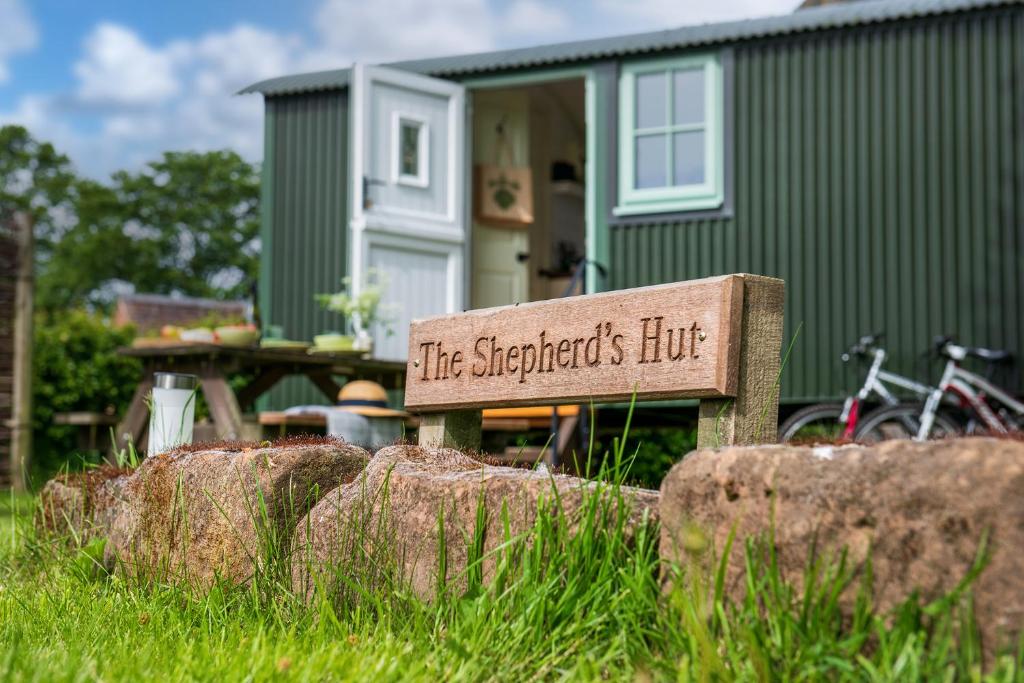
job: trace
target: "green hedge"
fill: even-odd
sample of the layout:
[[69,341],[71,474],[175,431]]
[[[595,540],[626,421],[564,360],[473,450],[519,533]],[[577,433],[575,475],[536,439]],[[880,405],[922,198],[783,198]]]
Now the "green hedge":
[[[61,412],[80,411],[105,412],[116,415],[122,415],[131,398],[140,376],[141,366],[138,360],[117,355],[116,350],[132,342],[134,331],[130,328],[114,328],[101,316],[82,310],[66,310],[49,313],[39,312],[35,317],[33,360],[33,431],[34,435],[33,464],[36,472],[50,472],[77,457],[75,427],[54,425],[54,415]],[[97,454],[87,454],[94,459]]]

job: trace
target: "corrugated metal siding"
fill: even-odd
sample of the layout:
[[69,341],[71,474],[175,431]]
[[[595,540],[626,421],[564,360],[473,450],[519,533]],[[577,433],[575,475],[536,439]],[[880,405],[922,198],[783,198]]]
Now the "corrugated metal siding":
[[918,358],[935,334],[953,333],[965,342],[1022,351],[1024,272],[1024,14],[1015,10],[794,39],[741,44],[735,47],[734,216],[670,224],[655,223],[610,226],[611,283],[620,288],[734,272],[766,273],[787,280],[787,340],[803,325],[784,377],[783,396],[792,401],[842,396],[862,375],[840,367],[839,353],[862,333],[885,330],[896,370],[923,376],[930,369]]
[[[343,322],[339,316],[322,310],[313,300],[314,294],[338,290],[346,270],[348,118],[347,93],[328,92],[283,98],[267,98],[267,160],[264,172],[271,174],[265,186],[271,197],[264,234],[270,233],[263,264],[266,269],[261,307],[265,324],[282,325],[287,339],[311,340],[313,335],[330,330],[342,330]],[[289,378],[269,394],[265,407],[276,408],[303,403],[324,403],[323,397],[306,378]]]
[[[665,30],[488,52],[394,62],[385,65],[415,72],[438,76],[464,76],[468,74],[543,68],[561,64],[615,58],[764,37],[880,23],[917,17],[967,11],[1015,3],[1021,0],[861,0],[857,2],[837,2],[778,15],[743,20],[686,26]],[[260,93],[274,95],[348,87],[350,76],[348,68],[328,71],[283,76],[265,80],[246,87],[240,93]]]

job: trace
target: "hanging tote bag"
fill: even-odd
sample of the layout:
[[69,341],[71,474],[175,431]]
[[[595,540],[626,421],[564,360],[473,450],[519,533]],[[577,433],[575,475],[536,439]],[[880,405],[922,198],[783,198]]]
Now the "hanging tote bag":
[[477,164],[474,175],[476,218],[481,223],[505,225],[529,225],[534,221],[533,206],[532,172],[529,166],[515,166],[512,149],[505,135],[503,123],[497,127],[496,164]]

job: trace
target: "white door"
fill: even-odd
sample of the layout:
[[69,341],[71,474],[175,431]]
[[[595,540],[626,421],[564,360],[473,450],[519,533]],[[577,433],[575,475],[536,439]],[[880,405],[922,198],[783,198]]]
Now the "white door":
[[[471,304],[473,308],[483,308],[529,301],[530,236],[528,227],[508,227],[482,224],[473,220],[472,230],[471,289]],[[475,164],[493,164],[501,160],[509,164],[529,165],[529,114],[528,101],[525,91],[483,91],[473,93],[473,158]],[[504,149],[499,151],[497,131],[500,125],[503,132]],[[507,158],[498,159],[503,152]]]
[[494,227],[477,224],[473,228],[472,272],[473,276],[472,293],[472,307],[485,308],[530,301],[527,266],[529,255],[529,234],[526,229]]
[[370,331],[375,340],[375,357],[390,360],[406,360],[409,322],[417,318],[464,310],[465,190],[465,105],[464,88],[454,83],[384,67],[356,65],[352,73],[350,112],[351,183],[350,272],[357,292],[369,268],[377,269],[388,283],[382,304],[391,312],[391,337],[381,325]]

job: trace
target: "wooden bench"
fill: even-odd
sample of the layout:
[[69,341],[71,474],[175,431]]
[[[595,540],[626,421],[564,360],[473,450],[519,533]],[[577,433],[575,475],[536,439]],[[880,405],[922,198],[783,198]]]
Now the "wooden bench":
[[110,447],[110,430],[117,424],[118,420],[116,416],[98,412],[78,411],[74,412],[57,413],[54,416],[54,424],[78,427],[77,434],[77,445],[80,450],[87,451],[107,451]]
[[[498,408],[483,410],[481,431],[508,432],[523,432],[540,429],[552,429],[557,433],[552,448],[547,448],[548,460],[554,462],[565,453],[580,419],[581,409],[579,405],[562,405],[557,407],[544,406],[513,408]],[[284,411],[263,411],[258,414],[258,422],[265,433],[273,431],[275,436],[284,436],[292,429],[325,433],[327,426],[327,417],[319,413],[288,413]],[[501,457],[535,460],[542,451],[538,448],[527,449],[507,448]],[[418,417],[411,416],[405,419],[408,428],[418,428],[420,421]],[[556,418],[552,420],[553,412]]]
[[558,465],[566,454],[580,421],[581,409],[580,405],[561,405],[557,406],[536,406],[505,408],[489,408],[482,411],[481,432],[491,431],[522,432],[547,428],[555,436],[547,446],[525,447],[506,447],[502,453],[493,455],[496,459],[534,462],[539,459],[543,459],[550,465]]
[[327,430],[327,419],[325,415],[318,413],[287,413],[283,411],[263,411],[258,414],[258,423],[265,432],[276,430],[278,436],[285,436],[290,428],[294,428],[309,431],[315,431],[322,434]]

